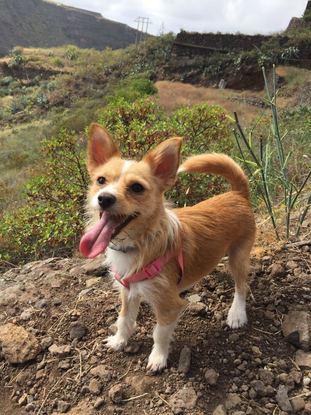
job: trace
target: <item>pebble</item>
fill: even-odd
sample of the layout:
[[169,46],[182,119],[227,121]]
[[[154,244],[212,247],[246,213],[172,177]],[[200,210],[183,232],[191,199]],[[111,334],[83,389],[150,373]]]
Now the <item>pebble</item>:
[[311,352],[305,352],[301,350],[298,350],[295,355],[295,363],[300,367],[306,367],[310,369],[311,367]]
[[69,335],[71,340],[76,339],[80,340],[81,339],[86,335],[87,331],[86,327],[83,324],[79,322],[75,322],[71,324]]
[[71,405],[67,402],[62,400],[59,400],[57,403],[57,410],[61,413],[65,413],[69,410],[70,406]]
[[48,348],[48,349],[51,354],[61,358],[69,355],[71,351],[71,349],[70,345],[61,345],[59,346],[55,344],[54,344]]
[[191,351],[190,347],[186,346],[184,346],[181,351],[180,354],[178,366],[178,371],[185,374],[189,372],[191,361]]
[[117,404],[121,403],[124,398],[124,385],[120,383],[113,386],[109,389],[108,395],[110,399],[112,402]]
[[2,355],[9,363],[13,364],[17,364],[24,363],[28,361],[32,360],[41,352],[41,347],[38,341],[34,335],[22,327],[11,323],[7,323],[7,324],[0,326],[0,343],[2,350]]
[[212,368],[205,370],[205,375],[204,375],[206,380],[209,385],[214,385],[216,384],[219,377],[219,373],[218,373]]
[[104,399],[100,397],[100,398],[97,399],[94,404],[94,408],[97,409],[101,408],[105,403],[105,399]]
[[286,412],[290,412],[292,411],[292,407],[288,397],[288,393],[287,389],[284,385],[280,385],[277,392],[276,396],[276,400],[280,408],[281,409]]
[[232,409],[239,405],[241,403],[241,399],[238,394],[234,393],[229,393],[225,402],[225,408],[228,410]]
[[88,386],[89,392],[93,394],[94,395],[99,395],[102,389],[102,385],[98,380],[94,378],[93,380],[92,378]]
[[291,401],[291,402],[294,412],[298,412],[304,409],[305,407],[305,402],[303,398],[301,397],[294,397]]
[[214,410],[212,414],[213,415],[227,415],[227,412],[224,406],[222,405],[218,405]]
[[174,394],[170,397],[168,402],[171,407],[174,414],[182,413],[180,411],[185,409],[189,410],[195,408],[198,397],[193,387],[189,386],[184,386],[184,387],[180,389]]

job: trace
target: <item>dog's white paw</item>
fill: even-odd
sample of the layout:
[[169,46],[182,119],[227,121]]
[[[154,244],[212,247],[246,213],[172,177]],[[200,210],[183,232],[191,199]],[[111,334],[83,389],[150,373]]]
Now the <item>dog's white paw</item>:
[[234,304],[230,308],[227,319],[227,323],[229,327],[234,329],[239,328],[243,326],[247,323],[247,316],[246,311],[244,307],[239,307]]
[[116,335],[110,336],[104,340],[106,348],[110,348],[114,350],[117,351],[123,350],[127,343],[127,340],[117,334]]
[[158,372],[164,369],[167,365],[167,360],[168,356],[156,350],[152,350],[152,351],[149,357],[147,366],[147,370],[154,372]]

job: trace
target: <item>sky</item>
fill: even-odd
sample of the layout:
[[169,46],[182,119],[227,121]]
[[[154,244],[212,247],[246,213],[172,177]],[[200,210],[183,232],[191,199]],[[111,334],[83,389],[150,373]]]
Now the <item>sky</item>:
[[148,32],[156,35],[162,32],[179,32],[180,29],[203,32],[222,32],[255,34],[260,33],[267,34],[285,30],[292,16],[301,17],[308,0],[61,0],[56,2],[98,12],[106,18],[128,24],[134,28],[138,24],[134,21],[140,16],[149,17],[151,21]]

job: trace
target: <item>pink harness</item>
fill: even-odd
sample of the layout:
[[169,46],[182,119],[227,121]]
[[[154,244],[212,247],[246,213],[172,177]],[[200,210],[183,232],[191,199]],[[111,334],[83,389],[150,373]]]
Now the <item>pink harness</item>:
[[168,262],[170,262],[173,258],[177,258],[178,264],[180,269],[180,273],[178,283],[179,284],[184,274],[184,263],[182,249],[181,249],[176,257],[176,252],[170,252],[163,256],[158,258],[152,262],[148,264],[140,271],[124,278],[122,278],[120,274],[114,271],[114,275],[115,279],[128,289],[130,284],[130,283],[137,282],[149,279],[152,279],[160,273]]

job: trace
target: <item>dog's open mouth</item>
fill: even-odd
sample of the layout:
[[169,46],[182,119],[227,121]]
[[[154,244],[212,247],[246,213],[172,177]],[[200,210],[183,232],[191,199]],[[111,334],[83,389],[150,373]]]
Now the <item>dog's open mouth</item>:
[[100,218],[98,222],[90,230],[85,233],[81,239],[79,248],[82,255],[88,258],[94,258],[100,254],[105,251],[111,240],[115,238],[130,222],[138,216],[138,212],[131,215],[112,215],[105,211],[100,213]]

